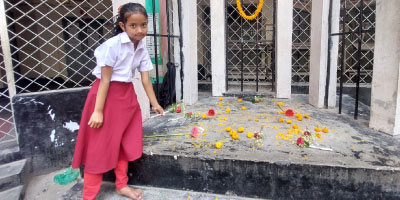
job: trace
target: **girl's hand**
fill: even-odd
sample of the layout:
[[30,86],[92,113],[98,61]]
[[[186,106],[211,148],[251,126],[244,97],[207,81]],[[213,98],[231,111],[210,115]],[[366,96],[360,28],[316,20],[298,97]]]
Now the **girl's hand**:
[[94,111],[91,116],[89,121],[88,124],[91,128],[100,128],[102,126],[103,122],[103,114],[102,112],[98,112]]
[[164,115],[164,111],[162,107],[159,105],[155,106],[153,106],[153,111],[156,112],[156,113],[161,115],[162,117]]

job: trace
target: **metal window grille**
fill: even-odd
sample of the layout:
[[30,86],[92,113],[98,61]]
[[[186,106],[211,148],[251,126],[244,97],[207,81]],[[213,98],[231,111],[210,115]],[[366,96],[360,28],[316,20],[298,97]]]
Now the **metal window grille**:
[[210,22],[211,18],[210,13],[210,0],[197,0],[197,6],[198,38],[198,78],[199,82],[211,82],[211,27]]
[[[251,87],[255,86],[255,90],[258,91],[258,85],[267,85],[272,82],[273,74],[274,34],[274,0],[264,1],[262,11],[259,15],[256,20],[248,21],[242,18],[238,12],[235,0],[227,0],[226,14],[227,36],[227,73],[228,89],[236,87],[239,83],[242,91],[243,91],[243,85],[247,85]],[[242,1],[242,8],[247,15],[254,13],[257,7],[257,1]]]
[[311,22],[312,0],[293,0],[293,30],[292,39],[293,43],[292,48],[292,83],[309,83],[309,71],[310,49]]
[[[358,58],[357,54],[359,42],[357,33],[360,26],[362,26],[363,32],[361,38],[361,47],[360,70],[360,86],[367,86],[371,84],[372,80],[375,34],[375,24],[376,4],[376,0],[363,0],[362,15],[362,23],[359,22],[360,14],[360,8],[361,0],[343,0],[341,3],[341,8],[340,31],[345,33],[343,39],[343,35],[340,35],[339,42],[339,49],[341,49],[344,43],[344,54],[339,50],[338,75],[337,79],[340,83],[341,65],[340,59],[344,59],[343,74],[343,84],[354,85],[357,81],[357,72]],[[344,20],[343,16],[347,16]],[[343,28],[343,24],[345,24]]]

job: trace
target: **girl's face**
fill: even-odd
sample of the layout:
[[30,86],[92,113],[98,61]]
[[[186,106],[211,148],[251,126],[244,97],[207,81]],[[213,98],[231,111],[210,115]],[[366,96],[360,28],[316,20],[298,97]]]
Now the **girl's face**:
[[147,25],[148,25],[148,21],[146,17],[142,14],[138,13],[134,13],[128,17],[126,23],[119,22],[119,24],[122,30],[126,32],[133,43],[136,44],[142,39],[146,36],[148,28]]

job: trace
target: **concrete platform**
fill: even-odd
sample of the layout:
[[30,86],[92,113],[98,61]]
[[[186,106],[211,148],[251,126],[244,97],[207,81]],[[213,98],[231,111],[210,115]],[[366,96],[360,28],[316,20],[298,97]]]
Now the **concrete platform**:
[[[398,139],[372,130],[366,126],[369,114],[368,107],[360,105],[361,120],[356,121],[349,115],[338,115],[336,109],[329,110],[317,109],[307,103],[307,95],[294,95],[288,100],[277,100],[271,97],[266,97],[265,102],[256,104],[246,101],[238,103],[236,97],[224,97],[222,101],[212,97],[204,96],[194,105],[186,107],[185,112],[199,112],[206,113],[212,107],[217,115],[210,119],[183,119],[183,114],[169,113],[163,117],[156,117],[144,122],[144,134],[148,136],[155,134],[168,134],[185,133],[183,136],[144,139],[144,157],[130,165],[130,184],[179,189],[187,189],[197,191],[224,194],[228,193],[247,197],[281,199],[293,198],[324,199],[400,199],[400,143]],[[314,127],[328,128],[330,133],[322,133],[321,140],[317,139],[316,148],[300,148],[295,146],[292,141],[279,138],[282,134],[288,136],[288,131],[294,123],[303,130],[307,128],[315,135]],[[284,109],[289,108],[302,114],[307,114],[312,118],[299,121],[294,117],[287,117],[278,113],[277,101],[281,101],[285,104]],[[239,133],[239,139],[233,141],[225,129],[228,125],[235,130],[240,126],[245,128],[244,133]],[[262,126],[265,139],[261,145],[253,139],[246,137],[247,132],[259,132]],[[194,125],[204,128],[206,134],[202,134],[197,138],[191,138],[190,132]],[[344,113],[351,114],[353,110],[352,98],[344,97]],[[279,118],[291,119],[293,124],[279,123]],[[219,141],[223,142],[222,149],[216,149],[214,145]],[[229,114],[224,113],[227,106],[232,110]],[[247,110],[241,110],[242,106],[246,106]],[[321,150],[325,148],[333,151]],[[113,179],[106,176],[105,179]]]

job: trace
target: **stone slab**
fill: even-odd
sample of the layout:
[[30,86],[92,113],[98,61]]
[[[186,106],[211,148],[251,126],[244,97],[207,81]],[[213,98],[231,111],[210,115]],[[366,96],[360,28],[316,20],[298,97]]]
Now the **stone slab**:
[[12,188],[5,191],[0,192],[0,199],[5,200],[22,200],[23,194],[23,186],[18,186],[13,188]]
[[17,186],[23,184],[24,170],[26,166],[26,159],[21,160],[1,165],[0,166],[0,191],[3,191]]

